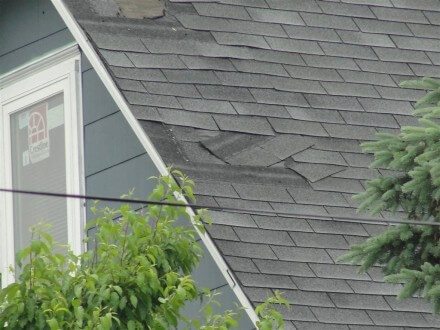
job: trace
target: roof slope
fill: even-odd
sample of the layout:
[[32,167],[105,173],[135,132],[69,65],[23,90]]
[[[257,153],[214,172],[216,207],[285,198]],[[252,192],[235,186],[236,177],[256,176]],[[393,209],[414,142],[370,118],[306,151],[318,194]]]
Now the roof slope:
[[[352,244],[381,231],[383,226],[316,220],[306,214],[354,216],[356,206],[350,197],[364,189],[365,180],[375,177],[379,172],[368,168],[372,156],[361,153],[359,142],[373,138],[377,131],[395,132],[400,126],[415,122],[411,115],[412,105],[424,92],[398,89],[399,81],[422,75],[440,76],[440,2],[436,0],[332,0],[326,1],[304,0],[172,0],[165,18],[141,21],[103,17],[79,5],[72,7],[79,21],[92,40],[131,107],[166,162],[184,169],[198,184],[199,202],[213,205],[250,208],[254,214],[232,214],[213,212],[214,224],[209,232],[253,303],[261,302],[273,289],[282,289],[294,303],[292,311],[283,311],[290,327],[301,329],[363,329],[440,328],[440,320],[431,315],[429,305],[416,298],[399,303],[393,296],[400,288],[383,283],[379,269],[374,269],[365,275],[357,275],[355,267],[336,263],[336,259]],[[293,218],[267,216],[257,213],[265,210],[301,213],[306,216]]]

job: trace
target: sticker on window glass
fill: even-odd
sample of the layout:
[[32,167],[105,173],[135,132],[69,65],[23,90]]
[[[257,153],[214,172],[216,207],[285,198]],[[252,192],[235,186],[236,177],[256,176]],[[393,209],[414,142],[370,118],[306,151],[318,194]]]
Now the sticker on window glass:
[[50,147],[48,126],[47,119],[47,110],[48,106],[46,102],[33,107],[29,112],[28,127],[28,135],[29,157],[31,163],[36,163],[42,161],[50,156]]

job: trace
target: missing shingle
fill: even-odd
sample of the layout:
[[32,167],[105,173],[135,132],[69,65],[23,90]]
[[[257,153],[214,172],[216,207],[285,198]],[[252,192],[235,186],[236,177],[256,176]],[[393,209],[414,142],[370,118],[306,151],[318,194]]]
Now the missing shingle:
[[127,18],[137,19],[152,18],[156,18],[161,17],[165,15],[165,0],[115,0],[120,9],[120,15]]

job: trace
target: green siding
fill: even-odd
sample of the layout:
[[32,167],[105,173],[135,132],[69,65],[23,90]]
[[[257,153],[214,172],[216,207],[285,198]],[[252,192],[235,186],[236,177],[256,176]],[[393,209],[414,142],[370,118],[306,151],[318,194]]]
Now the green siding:
[[72,36],[51,4],[49,0],[4,0],[0,2],[0,75],[12,70],[17,67],[44,55],[56,49],[73,42]]

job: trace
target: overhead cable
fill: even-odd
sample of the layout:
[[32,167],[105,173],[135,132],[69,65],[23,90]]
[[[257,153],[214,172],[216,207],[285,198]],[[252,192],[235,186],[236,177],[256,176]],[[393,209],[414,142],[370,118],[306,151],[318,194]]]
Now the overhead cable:
[[197,210],[207,209],[205,210],[233,213],[273,216],[278,216],[300,218],[305,218],[313,220],[332,221],[355,223],[376,224],[406,224],[417,225],[440,226],[440,222],[428,221],[402,220],[395,220],[380,218],[351,216],[314,214],[303,212],[288,212],[273,210],[262,210],[243,208],[216,206],[191,203],[147,200],[128,198],[120,198],[100,196],[69,194],[50,192],[0,188],[0,192],[4,192],[8,193],[50,197],[57,198],[68,198],[99,201],[123,203],[147,205],[172,206],[177,207],[188,207]]

